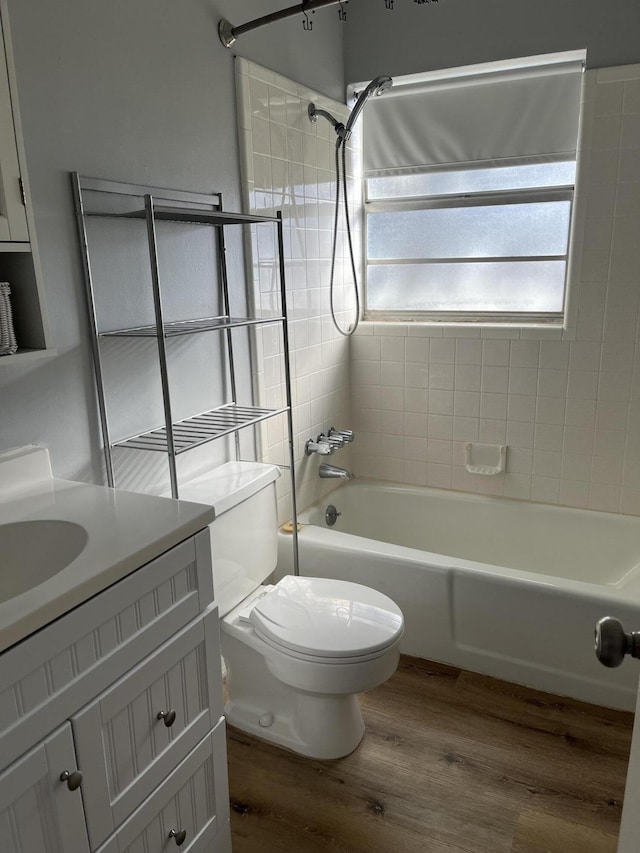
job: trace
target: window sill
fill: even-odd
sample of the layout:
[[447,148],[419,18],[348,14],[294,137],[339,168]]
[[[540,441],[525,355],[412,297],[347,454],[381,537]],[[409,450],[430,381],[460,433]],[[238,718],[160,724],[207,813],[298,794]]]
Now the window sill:
[[366,318],[361,321],[356,334],[370,335],[418,337],[454,337],[499,339],[560,340],[575,340],[575,329],[567,327],[561,323],[491,322],[445,322],[418,320],[406,320],[374,318]]

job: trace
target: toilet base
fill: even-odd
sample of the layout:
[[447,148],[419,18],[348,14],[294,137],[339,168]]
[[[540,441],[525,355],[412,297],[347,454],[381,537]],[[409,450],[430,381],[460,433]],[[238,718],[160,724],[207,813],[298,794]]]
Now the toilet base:
[[223,626],[221,634],[223,655],[226,667],[228,700],[225,705],[225,715],[228,722],[239,729],[305,756],[320,759],[335,759],[347,755],[357,747],[363,736],[365,727],[356,693],[342,693],[330,694],[297,689],[274,677],[267,666],[264,657],[258,649],[229,635]]
[[225,706],[225,715],[229,724],[264,740],[286,748],[298,754],[317,759],[336,759],[347,755],[356,749],[363,737],[365,728],[357,697],[353,695],[329,696],[298,693],[290,701],[278,703],[277,707],[264,702],[257,704],[229,700]]

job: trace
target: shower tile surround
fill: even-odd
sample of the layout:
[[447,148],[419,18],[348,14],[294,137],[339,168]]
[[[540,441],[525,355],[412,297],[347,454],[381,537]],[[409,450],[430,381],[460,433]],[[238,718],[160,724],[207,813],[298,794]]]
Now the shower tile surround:
[[[348,446],[328,458],[304,455],[305,441],[330,427],[350,428],[349,381],[349,341],[333,328],[328,304],[335,191],[335,133],[326,119],[311,123],[306,112],[310,101],[346,122],[349,110],[344,106],[247,60],[236,59],[236,78],[243,192],[246,212],[269,216],[282,210],[288,301],[297,488],[299,505],[304,507],[333,490],[340,481],[318,479],[317,467],[323,460],[349,469],[352,455]],[[252,261],[254,309],[263,317],[279,312],[276,245],[258,227],[252,234],[248,253]],[[256,330],[257,363],[261,369],[254,378],[257,397],[263,405],[281,406],[284,402],[284,375],[282,367],[282,338],[274,326]],[[345,230],[340,219],[335,276],[335,300],[339,322],[345,328],[355,314],[348,291],[349,273]],[[352,229],[357,268],[361,268],[361,188],[354,175],[356,136],[347,158]],[[272,420],[261,434],[262,460],[280,464],[288,463],[284,418]],[[289,477],[284,475],[279,482],[279,515],[281,522],[290,518]]]
[[[305,241],[288,247],[288,285],[291,291],[296,440],[301,508],[319,498],[328,485],[316,478],[317,459],[305,460],[302,449],[305,438],[334,421],[352,426],[358,434],[349,459],[357,476],[640,515],[640,64],[586,71],[575,205],[568,329],[375,323],[363,322],[350,342],[333,333],[328,314],[328,244],[332,224],[333,132],[327,122],[310,125],[305,112],[309,99],[343,117],[346,109],[249,62],[238,62],[241,136],[244,140],[244,177],[252,212],[282,208],[288,228]],[[509,445],[506,474],[492,477],[468,474],[464,466],[464,445],[467,440]],[[281,462],[280,435],[269,436],[268,459]],[[264,386],[271,352],[263,341],[265,370],[257,384],[267,396],[278,389]],[[349,468],[347,450],[329,460]],[[263,306],[270,309],[268,286],[259,288]],[[360,251],[361,223],[357,222],[354,242]],[[304,182],[304,207],[299,189],[300,176]],[[359,204],[357,180],[353,203]],[[284,192],[281,174],[289,177]],[[302,153],[295,132],[302,135]]]

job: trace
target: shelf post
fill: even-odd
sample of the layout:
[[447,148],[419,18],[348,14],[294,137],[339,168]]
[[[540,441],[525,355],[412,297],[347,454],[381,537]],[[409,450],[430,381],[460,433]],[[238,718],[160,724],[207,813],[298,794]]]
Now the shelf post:
[[164,328],[160,283],[156,233],[155,226],[153,197],[149,194],[145,194],[145,207],[154,305],[161,380],[166,433],[169,462],[169,469],[172,497],[179,498],[177,474],[176,456],[170,395],[170,390],[166,352],[166,340]]
[[99,333],[91,267],[89,256],[88,239],[85,223],[85,214],[79,173],[75,172],[71,174],[77,227],[82,257],[85,288],[91,331],[91,343],[101,429],[107,481],[108,487],[115,488],[114,470],[105,394],[102,364],[99,342]]
[[277,210],[277,231],[281,300],[284,357],[285,385],[287,410],[290,470],[291,482],[292,532],[292,536],[294,575],[299,576],[299,550],[297,520],[297,509],[294,432],[292,395],[291,390],[291,375],[289,353],[288,315],[287,307],[282,212]]
[[[229,318],[231,317],[228,278],[226,260],[226,249],[224,233],[224,226],[220,225],[216,230],[219,260],[219,271],[221,283],[223,303],[223,313]],[[237,389],[232,332],[231,328],[226,328],[226,337],[228,365],[232,399],[233,403],[237,404]],[[240,441],[239,434],[237,431],[234,435],[236,460],[240,460]],[[219,193],[219,202],[221,209],[223,206],[222,195]]]

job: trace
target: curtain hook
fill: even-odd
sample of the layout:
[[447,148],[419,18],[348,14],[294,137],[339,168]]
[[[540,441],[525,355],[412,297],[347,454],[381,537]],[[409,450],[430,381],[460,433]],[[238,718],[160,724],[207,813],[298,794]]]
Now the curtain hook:
[[386,9],[391,10],[395,9],[394,8],[394,0],[385,0],[385,5]]
[[347,13],[345,8],[344,8],[348,0],[345,0],[345,2],[339,2],[339,7],[338,14],[340,21],[346,22],[347,18]]
[[313,28],[313,22],[309,18],[309,16],[306,10],[303,10],[304,18],[305,18],[302,23],[304,31],[311,31]]

